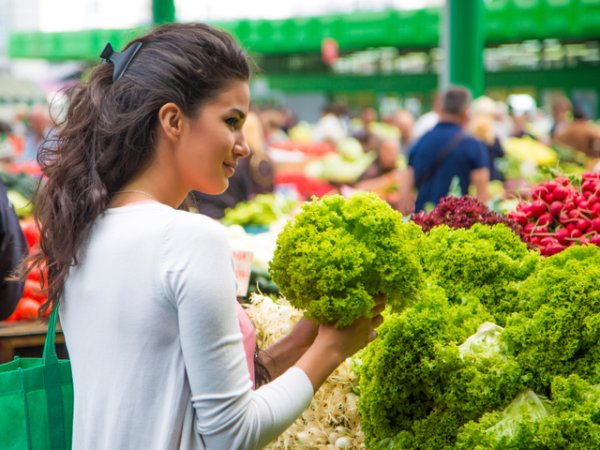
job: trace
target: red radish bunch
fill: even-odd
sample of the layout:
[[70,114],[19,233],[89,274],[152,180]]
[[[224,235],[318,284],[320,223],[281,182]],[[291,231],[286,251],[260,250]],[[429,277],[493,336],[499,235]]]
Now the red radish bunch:
[[526,241],[539,249],[543,255],[549,256],[559,252],[571,245],[591,243],[600,246],[600,172],[582,174],[580,185],[574,185],[567,177],[560,177],[553,180],[535,185],[532,189],[532,201],[519,203],[517,210],[507,215],[512,219],[518,222],[523,228]]

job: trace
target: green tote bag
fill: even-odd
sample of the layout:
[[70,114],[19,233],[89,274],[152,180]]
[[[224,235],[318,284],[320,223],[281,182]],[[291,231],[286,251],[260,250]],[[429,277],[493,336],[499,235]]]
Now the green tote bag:
[[51,314],[42,358],[25,358],[15,357],[13,361],[0,365],[0,450],[63,450],[71,448],[73,411],[73,389],[70,360],[58,360],[55,345],[55,338],[58,307],[55,307]]

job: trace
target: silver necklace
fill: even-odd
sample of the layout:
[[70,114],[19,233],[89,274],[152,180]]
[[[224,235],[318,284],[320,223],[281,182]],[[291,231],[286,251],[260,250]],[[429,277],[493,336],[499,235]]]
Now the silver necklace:
[[116,192],[115,195],[120,194],[124,194],[131,193],[143,195],[157,202],[159,201],[151,194],[145,191],[141,190],[134,189],[130,189],[128,190],[121,190]]

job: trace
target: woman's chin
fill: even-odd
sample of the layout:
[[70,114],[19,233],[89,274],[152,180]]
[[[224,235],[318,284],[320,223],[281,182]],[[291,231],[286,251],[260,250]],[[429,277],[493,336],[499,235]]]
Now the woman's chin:
[[217,186],[205,187],[201,189],[197,189],[198,192],[209,195],[219,195],[224,193],[227,189],[229,185],[230,184],[227,180],[225,184],[221,186]]

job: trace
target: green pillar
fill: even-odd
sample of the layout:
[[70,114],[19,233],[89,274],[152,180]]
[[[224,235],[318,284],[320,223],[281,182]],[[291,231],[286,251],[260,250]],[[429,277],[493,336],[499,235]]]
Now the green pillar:
[[483,0],[446,0],[444,28],[441,34],[445,36],[446,60],[446,84],[459,85],[470,88],[474,97],[484,94],[484,66],[483,62],[484,40],[483,14],[484,10]]
[[175,7],[174,0],[152,0],[152,17],[154,25],[158,25],[175,22]]

